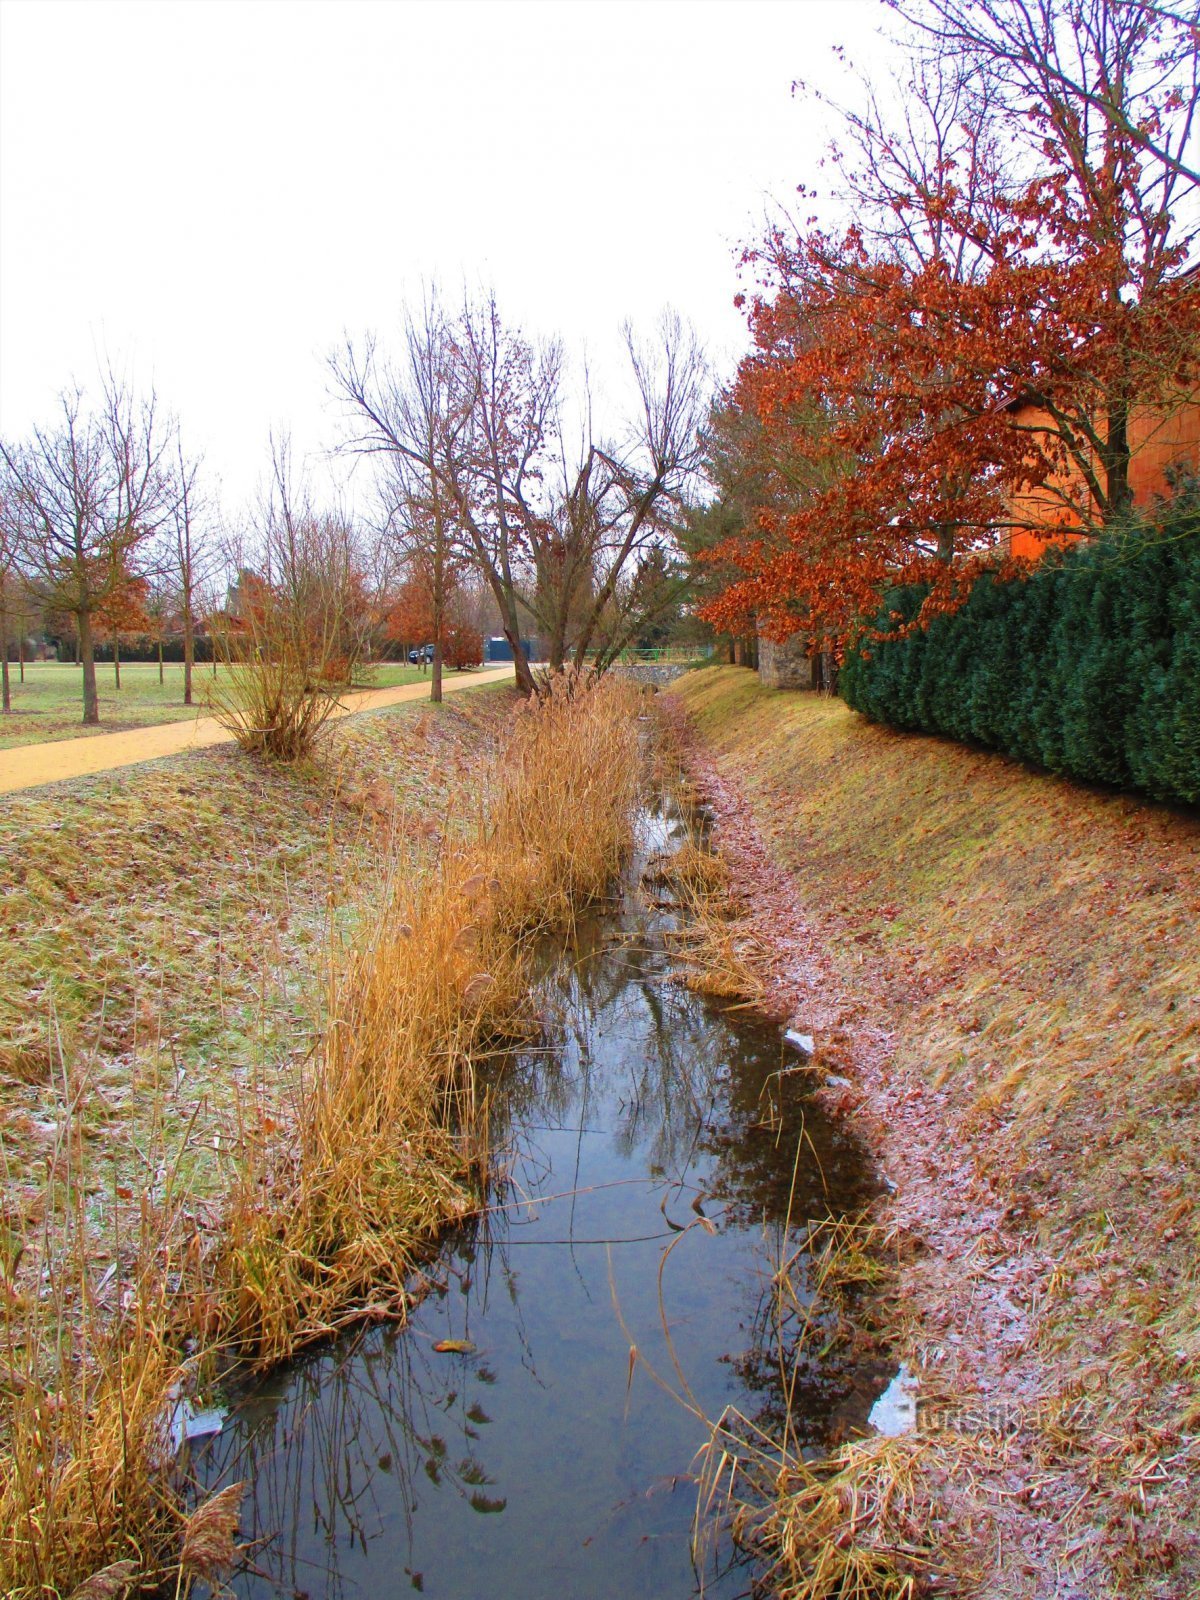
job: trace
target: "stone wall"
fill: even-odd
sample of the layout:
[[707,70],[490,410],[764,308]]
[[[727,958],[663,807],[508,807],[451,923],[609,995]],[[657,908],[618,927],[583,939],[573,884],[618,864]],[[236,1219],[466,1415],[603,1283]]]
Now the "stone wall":
[[659,662],[644,662],[617,665],[612,670],[643,683],[660,687],[664,687],[689,670],[687,664]]
[[760,680],[765,687],[784,689],[810,689],[814,686],[813,663],[808,653],[809,643],[808,635],[797,632],[781,643],[760,635],[758,644],[759,670]]

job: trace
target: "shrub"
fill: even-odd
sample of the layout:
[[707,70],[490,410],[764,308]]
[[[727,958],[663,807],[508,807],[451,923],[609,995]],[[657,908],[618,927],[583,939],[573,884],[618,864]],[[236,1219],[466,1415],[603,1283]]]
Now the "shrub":
[[239,573],[237,610],[221,643],[230,672],[210,692],[210,708],[245,750],[290,763],[310,754],[320,729],[337,708],[342,688],[349,682],[362,655],[368,632],[364,585],[356,566],[350,528],[337,518],[292,509],[286,498],[281,511],[271,511],[263,531],[264,568],[274,575],[271,580],[247,568]]
[[483,660],[483,638],[481,632],[468,624],[451,621],[445,625],[443,646],[445,663],[454,670],[462,670],[479,666]]
[[[872,719],[904,729],[937,733],[997,749],[1051,771],[1129,789],[1169,802],[1200,803],[1200,495],[1190,488],[1165,505],[1156,524],[1137,523],[1065,550],[1053,548],[1030,575],[1001,583],[989,574],[977,582],[962,609],[907,637],[878,639],[865,629],[847,651],[839,685],[846,702]],[[890,591],[873,627],[891,630],[914,617],[926,591],[918,585]]]

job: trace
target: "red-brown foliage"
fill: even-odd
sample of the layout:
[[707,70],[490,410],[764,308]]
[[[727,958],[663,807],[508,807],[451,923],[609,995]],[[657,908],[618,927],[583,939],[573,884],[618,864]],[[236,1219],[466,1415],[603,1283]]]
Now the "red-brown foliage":
[[[766,482],[749,523],[710,556],[738,574],[703,612],[720,629],[740,633],[757,622],[779,637],[804,627],[836,646],[891,582],[922,580],[932,587],[920,622],[959,603],[981,568],[998,565],[1025,492],[1058,505],[1060,523],[1085,528],[1119,519],[1129,507],[1129,417],[1136,405],[1174,403],[1197,387],[1195,353],[1200,343],[1200,290],[1184,269],[1189,252],[1161,211],[1171,175],[1155,170],[1144,141],[1114,120],[1097,134],[1080,106],[1050,85],[1043,102],[1025,112],[1041,171],[1021,187],[1006,183],[1002,172],[943,161],[928,183],[891,202],[905,230],[930,248],[888,247],[856,225],[835,235],[813,226],[796,237],[777,229],[744,259],[758,277],[747,311],[755,349],[742,361],[728,403],[754,424],[755,472]],[[1120,44],[1129,53],[1145,48],[1139,37]],[[1167,98],[1155,114],[1170,117],[1175,102]],[[1014,400],[1034,401],[1018,415]]]

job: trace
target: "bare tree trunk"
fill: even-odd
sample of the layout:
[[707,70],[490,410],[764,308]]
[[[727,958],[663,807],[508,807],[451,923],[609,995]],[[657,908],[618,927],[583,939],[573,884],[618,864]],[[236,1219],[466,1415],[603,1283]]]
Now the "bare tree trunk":
[[535,684],[530,664],[523,650],[519,633],[506,626],[504,632],[513,650],[516,682],[519,691],[528,698],[535,694]]
[[163,644],[160,639],[157,645],[159,676],[160,687],[164,682]]
[[443,640],[446,606],[446,538],[444,522],[439,506],[435,506],[434,513],[435,542],[431,592],[434,636],[433,643],[434,653],[432,665],[430,703],[442,703],[443,649]]
[[192,678],[194,659],[194,645],[193,628],[190,605],[185,603],[183,615],[184,655],[184,704],[188,706],[192,705]]
[[90,613],[85,610],[77,614],[77,651],[83,674],[83,725],[99,725],[98,702],[92,628]]
[[19,681],[23,685],[25,681],[25,637],[23,631],[18,640]]
[[[567,618],[565,607],[560,607],[550,634],[547,649],[547,665],[552,673],[561,673],[565,667]],[[578,660],[577,665],[581,664]]]
[[1130,447],[1128,434],[1129,408],[1124,398],[1113,398],[1109,404],[1107,414],[1107,431],[1102,463],[1105,477],[1106,504],[1104,520],[1108,522],[1118,519],[1131,507],[1133,498],[1129,477],[1130,461]]
[[0,709],[6,714],[11,712],[11,699],[8,652],[8,624],[7,609],[0,605],[0,676],[2,683],[0,690]]
[[120,671],[119,638],[114,630],[112,646],[113,648],[113,657],[115,684],[116,689],[120,690],[121,684]]
[[80,666],[82,661],[82,647],[78,627],[74,643],[75,666]]

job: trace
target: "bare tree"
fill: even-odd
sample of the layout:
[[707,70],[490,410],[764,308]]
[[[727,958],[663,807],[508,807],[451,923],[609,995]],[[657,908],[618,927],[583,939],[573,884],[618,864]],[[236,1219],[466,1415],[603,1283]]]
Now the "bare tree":
[[531,589],[530,537],[538,532],[531,511],[540,498],[550,448],[557,436],[564,368],[563,346],[555,340],[535,344],[504,324],[493,293],[476,305],[466,302],[453,330],[463,396],[469,400],[471,425],[466,437],[465,470],[453,480],[455,503],[479,570],[490,585],[501,614],[503,631],[513,650],[517,683],[523,693],[532,694],[536,686],[522,646],[521,594]]
[[384,537],[407,576],[417,581],[429,599],[434,652],[431,677],[431,701],[442,700],[443,638],[446,609],[467,549],[455,486],[466,477],[466,441],[472,422],[470,395],[463,392],[452,334],[433,293],[427,295],[418,314],[406,317],[398,362],[382,362],[371,340],[359,354],[350,342],[331,364],[336,382],[366,429],[355,434],[348,448],[380,459],[377,484],[384,506]]
[[371,338],[358,348],[350,341],[329,361],[336,388],[347,402],[353,421],[345,449],[386,462],[381,478],[412,548],[425,539],[425,564],[444,574],[460,550],[465,550],[491,587],[514,655],[518,684],[530,693],[534,683],[522,650],[518,590],[524,556],[521,498],[526,482],[537,474],[558,383],[559,356],[552,347],[540,353],[502,327],[493,299],[451,322],[431,292],[418,315],[405,317],[399,360],[387,362]]
[[[555,531],[576,547],[575,569],[591,569],[596,589],[574,632],[573,666],[583,667],[606,612],[614,605],[622,579],[631,579],[631,566],[642,579],[627,583],[623,627],[636,632],[640,596],[658,612],[667,601],[647,575],[665,569],[653,555],[676,551],[686,497],[702,458],[700,434],[709,403],[707,366],[695,334],[673,313],[663,314],[655,341],[639,343],[628,324],[623,331],[637,394],[637,410],[624,447],[614,449],[592,442],[568,493],[558,502],[566,514]],[[561,616],[571,592],[563,585],[557,609]]]
[[[393,459],[440,518],[440,533],[426,514],[425,527],[452,552],[463,548],[491,590],[515,658],[518,683],[527,694],[536,687],[522,648],[522,611],[531,615],[545,643],[552,670],[587,661],[622,581],[651,548],[672,541],[684,491],[699,461],[698,429],[704,415],[706,370],[695,338],[676,317],[664,317],[657,342],[646,347],[624,330],[637,398],[636,418],[618,445],[594,438],[589,405],[574,467],[562,446],[563,354],[557,342],[536,346],[504,325],[492,295],[450,320],[427,310],[420,324],[406,323],[404,359],[398,369],[383,365],[372,341],[358,352],[350,342],[331,364],[337,386],[352,408],[357,425],[348,448]],[[635,584],[622,594],[647,592]]]
[[83,723],[90,726],[99,722],[94,655],[94,630],[98,619],[116,607],[137,576],[138,559],[143,547],[161,525],[170,503],[166,458],[174,427],[160,416],[154,393],[139,401],[110,371],[103,378],[99,411],[86,410],[81,389],[60,396],[60,418],[54,427],[35,428],[27,442],[17,446],[0,445],[26,528],[26,567],[49,608],[72,617],[77,627],[83,676]]
[[1123,178],[1140,168],[1135,180],[1146,199],[1145,215],[1165,217],[1200,186],[1200,168],[1194,163],[1193,134],[1200,89],[1200,5],[1194,0],[1172,6],[1151,0],[889,0],[895,10],[928,39],[932,54],[965,60],[981,88],[988,83],[1014,116],[1054,127],[1083,184],[1093,184],[1117,145],[1126,147]]
[[193,705],[193,676],[198,598],[214,567],[214,553],[211,542],[211,506],[202,484],[203,458],[185,454],[181,436],[176,435],[173,465],[173,492],[163,554],[164,575],[167,579],[167,589],[178,611],[183,640],[184,672],[184,705]]
[[6,714],[12,711],[9,663],[10,629],[14,611],[22,624],[24,609],[19,603],[22,582],[21,565],[25,534],[22,504],[8,473],[4,471],[0,476],[0,690],[2,694],[2,711]]

